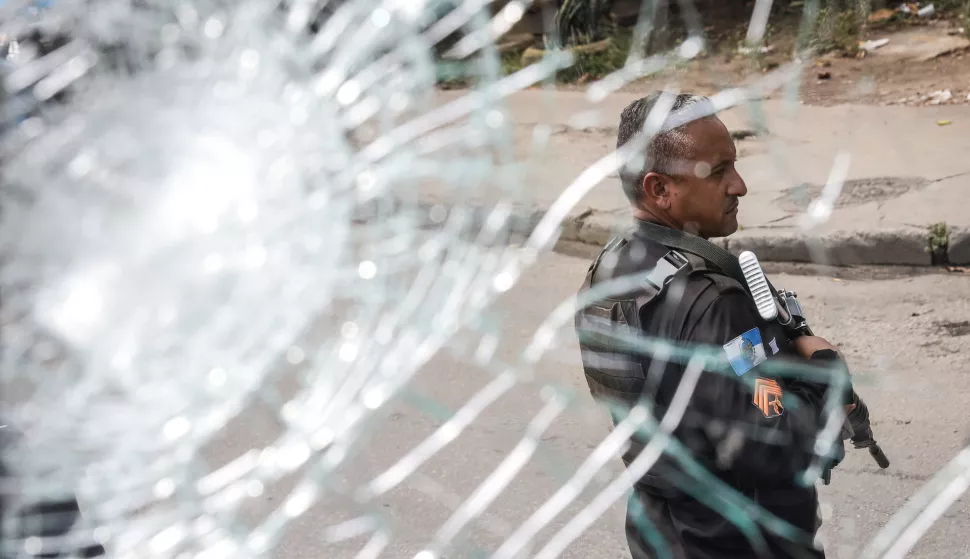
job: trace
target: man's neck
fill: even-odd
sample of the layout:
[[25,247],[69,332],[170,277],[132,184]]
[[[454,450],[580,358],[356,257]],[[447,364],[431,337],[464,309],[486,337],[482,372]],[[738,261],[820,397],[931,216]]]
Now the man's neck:
[[634,208],[633,213],[634,217],[639,220],[648,222],[663,226],[680,231],[685,231],[692,234],[700,236],[705,239],[708,238],[701,235],[696,231],[682,227],[668,216],[658,214],[647,209],[639,208]]
[[665,226],[674,229],[681,229],[675,225],[671,220],[667,219],[663,216],[651,211],[651,210],[640,208],[633,208],[633,214],[636,219]]

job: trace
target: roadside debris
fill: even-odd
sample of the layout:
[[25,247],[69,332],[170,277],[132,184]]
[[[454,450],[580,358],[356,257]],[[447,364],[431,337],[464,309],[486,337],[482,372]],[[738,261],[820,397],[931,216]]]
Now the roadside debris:
[[882,39],[865,41],[860,43],[860,48],[865,51],[872,51],[881,47],[889,43],[889,38],[884,38]]
[[876,11],[869,15],[867,19],[868,23],[880,23],[889,20],[896,15],[896,11],[891,9],[885,8]]
[[817,76],[819,80],[827,80],[831,78],[831,73],[827,71],[820,71],[822,72],[818,72]]
[[767,54],[773,51],[774,47],[770,45],[765,46],[761,46],[756,49],[748,46],[744,46],[738,47],[737,52],[743,55],[748,55],[752,54],[756,52],[762,54]]
[[[959,57],[961,52],[970,49],[970,38],[964,36],[947,34],[948,29],[935,25],[918,25],[914,24],[905,29],[883,37],[871,36],[866,40],[857,42],[858,48],[857,57],[874,56],[911,60],[918,63],[924,63],[946,55],[955,54]],[[899,16],[912,20],[914,16]]]
[[904,14],[915,15],[919,17],[929,17],[935,14],[935,8],[932,3],[922,7],[921,8],[918,2],[906,2],[899,6],[898,10]]
[[938,105],[948,101],[952,99],[952,92],[948,89],[936,91],[929,94],[928,104],[933,105]]
[[[909,106],[928,105],[943,105],[964,104],[962,93],[958,93],[954,94],[950,89],[945,89],[926,94],[917,94],[890,101],[886,104],[893,105],[905,105]],[[970,101],[970,94],[967,94],[966,101]]]
[[940,126],[946,126],[952,124],[952,121],[950,120],[939,120],[935,123]]

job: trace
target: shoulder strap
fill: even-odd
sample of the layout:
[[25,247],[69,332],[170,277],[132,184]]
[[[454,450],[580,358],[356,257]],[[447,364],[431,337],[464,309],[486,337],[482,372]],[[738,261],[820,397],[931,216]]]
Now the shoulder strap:
[[639,226],[649,238],[662,245],[694,254],[714,266],[746,287],[746,283],[737,258],[729,252],[702,238],[694,235],[645,221],[640,221]]
[[[662,291],[672,278],[686,268],[692,265],[703,265],[703,261],[692,261],[689,257],[674,250],[669,250],[645,276],[644,281],[654,288],[654,295]],[[583,286],[584,290],[592,285],[592,279],[604,255],[608,252],[622,248],[629,240],[623,237],[613,237],[604,247],[589,267]]]
[[603,256],[612,251],[619,250],[628,243],[628,239],[624,237],[612,237],[607,243],[600,252],[594,261],[591,265],[589,270],[592,272],[597,268]]
[[607,243],[590,265],[583,285],[583,289],[589,288],[591,285],[593,277],[599,264],[606,253],[621,247],[627,243],[627,239],[622,237],[612,237]]
[[[702,238],[688,233],[641,220],[639,220],[639,229],[645,233],[647,237],[667,247],[679,249],[697,256],[718,268],[721,272],[734,279],[750,294],[750,289],[742,271],[737,257],[718,246]],[[769,280],[765,278],[770,293],[777,298],[777,291]]]
[[661,292],[668,282],[678,273],[686,267],[691,265],[689,258],[682,254],[674,250],[670,250],[664,257],[662,257],[646,276],[645,280]]

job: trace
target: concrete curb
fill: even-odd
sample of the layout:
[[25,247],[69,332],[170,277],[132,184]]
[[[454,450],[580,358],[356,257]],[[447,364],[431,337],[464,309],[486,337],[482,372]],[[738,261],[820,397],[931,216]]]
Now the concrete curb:
[[[761,261],[778,262],[811,263],[841,266],[880,265],[931,266],[933,261],[929,246],[929,232],[917,227],[897,227],[877,230],[844,230],[827,232],[817,236],[807,236],[798,233],[768,229],[751,229],[740,231],[731,237],[712,240],[736,255],[746,250],[754,252]],[[493,206],[474,204],[451,205],[441,202],[422,201],[417,204],[419,226],[428,229],[441,227],[451,211],[461,208],[463,217],[462,237],[475,238],[488,228],[498,232],[497,238],[506,237],[519,240],[529,237],[544,215],[546,210],[522,207],[513,208],[508,214],[496,213]],[[591,209],[566,218],[560,225],[560,234],[557,240],[600,246],[630,227],[630,219],[625,212],[604,212]],[[948,263],[957,265],[970,264],[970,229],[951,228],[949,235]],[[383,212],[361,206],[355,217],[358,223],[374,221]]]
[[[932,256],[929,249],[929,236],[927,231],[916,227],[901,227],[870,231],[834,231],[815,236],[807,236],[791,232],[780,232],[767,229],[744,230],[728,238],[714,239],[714,241],[734,254],[747,250],[754,252],[761,261],[811,263],[842,266],[881,265],[932,266]],[[608,212],[588,211],[564,223],[560,240],[596,245],[601,245],[628,226],[628,219]],[[951,264],[970,262],[970,231],[951,231],[949,250],[949,260]]]
[[928,247],[928,234],[917,229],[893,229],[876,231],[837,231],[814,237],[789,233],[778,235],[753,234],[727,238],[727,249],[736,254],[746,250],[752,251],[763,261],[811,262],[819,264],[840,266],[863,265],[891,265],[928,266],[932,264],[932,257]]
[[954,228],[949,232],[948,253],[948,259],[950,264],[959,265],[966,265],[970,264],[970,229],[962,228]]

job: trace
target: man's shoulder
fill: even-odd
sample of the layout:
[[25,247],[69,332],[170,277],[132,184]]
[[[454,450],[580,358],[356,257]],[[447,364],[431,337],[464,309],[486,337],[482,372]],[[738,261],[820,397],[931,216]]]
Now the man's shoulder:
[[634,236],[632,237],[616,237],[610,240],[603,248],[597,258],[600,264],[599,268],[610,276],[619,276],[648,271],[669,251],[661,245]]
[[592,283],[598,283],[612,279],[643,275],[648,278],[654,276],[659,288],[661,281],[678,280],[681,297],[714,297],[736,293],[745,293],[744,287],[736,280],[710,265],[703,259],[690,253],[674,250],[657,243],[634,237],[632,238],[615,238],[606,244],[591,265],[593,272]]
[[735,279],[715,269],[701,265],[695,267],[684,277],[680,286],[672,286],[679,296],[664,306],[671,311],[683,316],[683,334],[689,337],[689,333],[702,324],[711,323],[713,317],[726,314],[730,315],[746,309],[751,305],[750,297],[744,287]]
[[739,281],[718,269],[711,266],[701,258],[689,253],[681,253],[688,261],[692,271],[686,276],[686,282],[688,289],[692,289],[698,293],[704,293],[708,296],[714,298],[724,295],[744,294],[746,291]]

